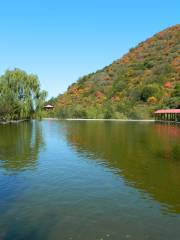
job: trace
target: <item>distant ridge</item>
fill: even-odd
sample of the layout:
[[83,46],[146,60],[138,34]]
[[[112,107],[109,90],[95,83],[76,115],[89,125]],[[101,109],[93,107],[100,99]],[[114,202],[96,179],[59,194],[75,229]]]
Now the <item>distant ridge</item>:
[[147,119],[152,116],[152,113],[159,108],[180,108],[180,24],[168,28],[156,34],[152,37],[143,42],[139,43],[135,48],[130,49],[130,51],[122,57],[103,69],[80,78],[77,82],[71,85],[64,94],[59,96],[55,102],[55,115],[64,118],[107,118],[124,119],[128,118],[135,119]]

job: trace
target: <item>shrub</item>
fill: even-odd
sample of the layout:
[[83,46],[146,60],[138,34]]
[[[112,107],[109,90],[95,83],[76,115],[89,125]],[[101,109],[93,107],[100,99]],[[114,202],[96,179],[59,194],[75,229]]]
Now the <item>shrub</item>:
[[67,112],[67,110],[63,108],[60,108],[57,114],[57,118],[58,117],[62,119],[64,119],[68,117]]
[[113,117],[113,113],[114,111],[111,104],[107,102],[106,102],[103,107],[103,112],[105,120],[106,119],[111,119]]
[[167,107],[168,106],[170,108],[180,108],[180,97],[173,97],[165,99],[165,101],[164,101]]
[[156,97],[152,96],[148,98],[147,101],[149,104],[153,104],[157,103],[157,101]]
[[165,88],[170,89],[172,88],[172,83],[168,81],[168,83],[167,81],[164,85]]
[[139,101],[141,98],[141,92],[139,88],[136,88],[132,89],[128,95],[130,96],[131,100],[135,101]]
[[175,86],[173,96],[176,97],[180,97],[180,83],[177,83]]
[[154,62],[151,60],[145,60],[144,63],[144,67],[148,69],[150,69],[154,66]]
[[114,85],[113,86],[113,91],[114,93],[119,92],[120,92],[124,89],[126,85],[125,81],[116,81]]
[[98,109],[95,107],[92,106],[88,108],[87,111],[87,118],[92,119],[96,119],[98,115]]
[[159,90],[158,86],[154,84],[150,85],[148,85],[142,88],[140,99],[145,102],[147,101],[147,99],[157,93]]

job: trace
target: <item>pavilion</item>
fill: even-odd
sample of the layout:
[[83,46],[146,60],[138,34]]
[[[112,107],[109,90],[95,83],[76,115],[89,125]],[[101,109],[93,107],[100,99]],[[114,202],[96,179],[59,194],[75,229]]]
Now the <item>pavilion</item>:
[[180,109],[161,109],[163,110],[158,110],[154,113],[155,115],[155,120],[158,121],[165,121],[180,122]]
[[49,104],[49,105],[44,106],[44,109],[47,110],[53,110],[54,108],[54,106],[53,106]]

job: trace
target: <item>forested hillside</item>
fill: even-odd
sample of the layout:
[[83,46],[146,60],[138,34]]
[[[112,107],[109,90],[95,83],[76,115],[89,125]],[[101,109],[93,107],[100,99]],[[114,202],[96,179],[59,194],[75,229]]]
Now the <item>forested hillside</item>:
[[130,118],[137,119],[148,118],[152,116],[154,110],[161,108],[180,108],[180,24],[167,29],[140,43],[134,48],[130,49],[129,53],[125,55],[120,59],[115,61],[110,65],[94,73],[92,73],[79,79],[76,83],[72,84],[64,94],[59,96],[56,100],[54,114],[62,118]]

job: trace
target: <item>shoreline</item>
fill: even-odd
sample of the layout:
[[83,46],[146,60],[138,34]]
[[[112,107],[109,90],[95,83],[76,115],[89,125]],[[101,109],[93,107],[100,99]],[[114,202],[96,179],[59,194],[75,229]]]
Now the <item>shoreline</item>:
[[120,122],[144,122],[161,123],[176,124],[180,124],[180,122],[168,121],[159,120],[151,119],[86,119],[76,118],[78,119],[70,118],[65,119],[53,118],[42,118],[42,120],[57,121],[107,121],[111,122],[109,121]]
[[9,124],[16,124],[26,121],[30,120],[28,119],[23,119],[21,120],[16,120],[4,121],[0,121],[0,124],[4,125]]
[[[99,121],[114,122],[151,122],[155,123],[156,122],[163,123],[180,124],[180,122],[166,121],[151,119],[92,119],[72,118],[63,119],[55,118],[42,118],[42,120],[55,121],[97,121],[101,122]],[[30,120],[28,119],[24,119],[22,120],[15,120],[5,121],[7,122],[3,121],[0,121],[0,125],[15,124],[16,124]]]
[[73,121],[112,121],[127,122],[155,122],[155,120],[153,119],[88,119],[76,118],[78,119],[70,118],[66,119],[50,118],[43,118],[43,120],[48,120],[53,121],[58,120]]

